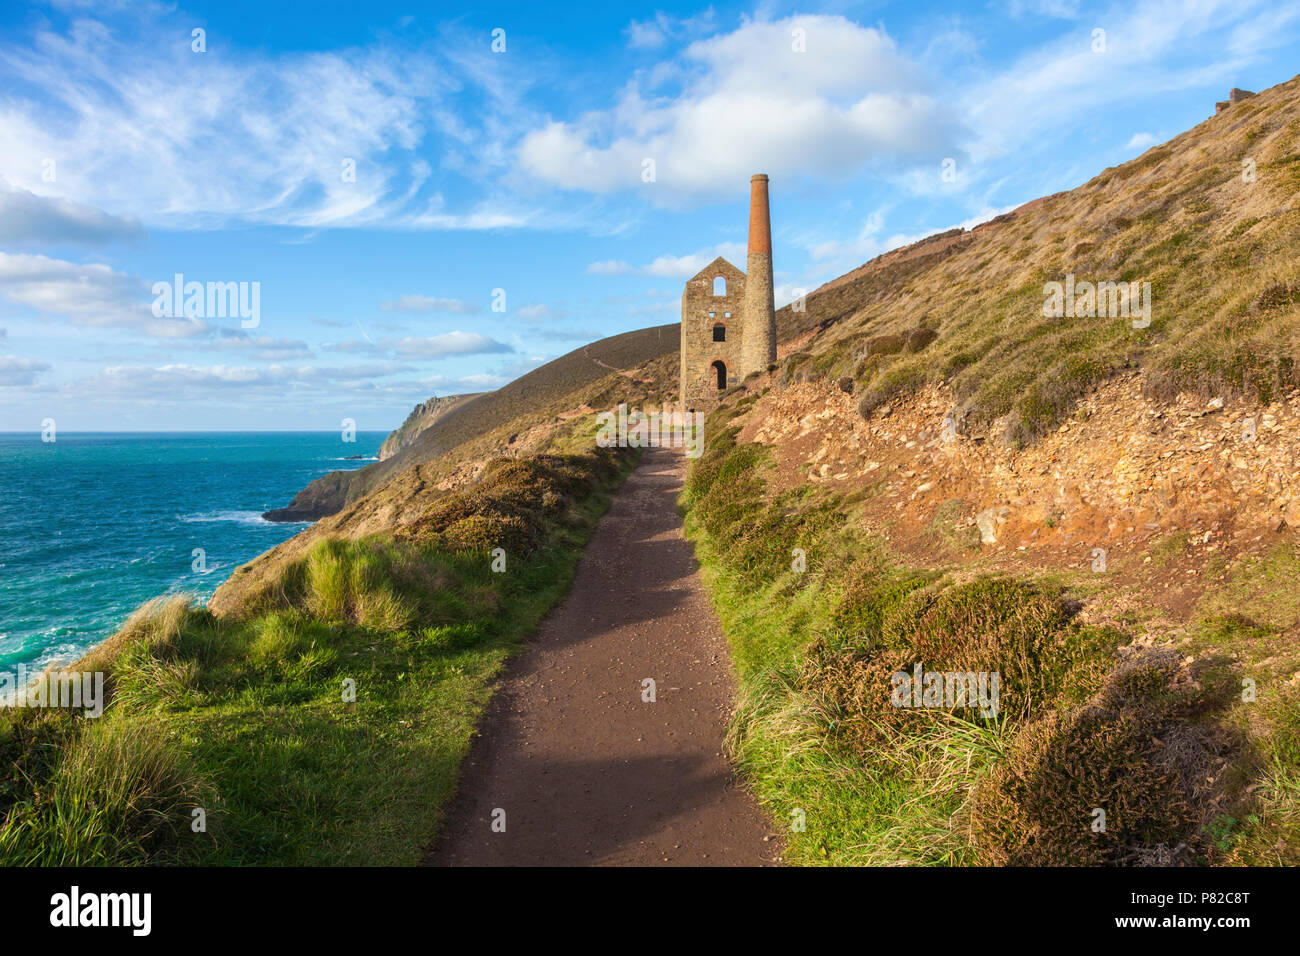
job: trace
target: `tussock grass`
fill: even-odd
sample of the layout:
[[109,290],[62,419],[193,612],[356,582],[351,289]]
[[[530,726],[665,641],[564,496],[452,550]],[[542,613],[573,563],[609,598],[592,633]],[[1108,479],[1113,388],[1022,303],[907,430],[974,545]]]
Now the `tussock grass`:
[[89,722],[65,750],[50,779],[48,792],[36,801],[13,808],[0,825],[0,857],[9,865],[120,865],[146,858],[176,862],[187,856],[179,835],[190,830],[193,810],[211,804],[211,789],[173,740],[173,731],[158,720]]

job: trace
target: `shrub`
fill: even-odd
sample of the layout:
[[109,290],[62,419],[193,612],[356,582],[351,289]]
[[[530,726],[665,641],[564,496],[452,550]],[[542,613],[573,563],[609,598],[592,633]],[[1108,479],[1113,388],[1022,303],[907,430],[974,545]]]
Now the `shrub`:
[[[850,750],[866,756],[880,743],[882,731],[922,726],[930,715],[891,703],[892,674],[921,666],[925,672],[996,672],[999,676],[999,719],[1018,721],[1050,705],[1068,678],[1087,679],[1080,666],[1091,658],[1104,637],[1073,625],[1070,609],[1059,595],[1013,579],[985,578],[950,586],[915,573],[871,581],[869,569],[855,574],[833,619],[835,631],[812,644],[801,677],[801,687],[831,707],[837,715],[833,737]],[[973,708],[966,706],[966,718],[972,719]]]
[[906,340],[906,351],[913,353],[919,352],[923,350],[938,338],[938,331],[922,326],[908,333]]
[[[1117,865],[1185,861],[1208,848],[1202,831],[1206,801],[1197,789],[1215,765],[1223,744],[1209,727],[1185,723],[1196,697],[1181,676],[1179,657],[1174,652],[1151,652],[1115,670],[1092,701],[1068,711],[1050,713],[1020,730],[1006,759],[977,787],[972,814],[973,834],[985,862],[1006,865]],[[1105,812],[1105,830],[1093,827],[1099,809]]]

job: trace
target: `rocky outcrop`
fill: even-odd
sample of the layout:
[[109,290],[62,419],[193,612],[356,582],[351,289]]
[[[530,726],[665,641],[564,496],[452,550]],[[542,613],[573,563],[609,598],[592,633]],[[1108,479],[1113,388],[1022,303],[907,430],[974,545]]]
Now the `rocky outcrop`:
[[415,406],[404,422],[386,438],[378,453],[378,459],[384,462],[411,444],[420,433],[460,405],[482,393],[472,393],[439,397],[435,396]]

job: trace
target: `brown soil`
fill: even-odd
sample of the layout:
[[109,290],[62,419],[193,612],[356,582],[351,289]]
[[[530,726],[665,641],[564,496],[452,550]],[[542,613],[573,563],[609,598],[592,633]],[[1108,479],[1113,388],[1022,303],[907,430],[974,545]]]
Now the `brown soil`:
[[[1116,377],[1084,399],[1058,430],[1028,449],[1016,450],[988,441],[942,441],[943,420],[955,401],[946,388],[928,386],[863,420],[851,396],[826,383],[805,383],[768,391],[746,416],[738,441],[757,441],[772,447],[776,471],[769,477],[773,493],[810,483],[840,493],[860,493],[863,530],[882,535],[894,552],[918,567],[959,567],[978,572],[1077,572],[1094,596],[1094,604],[1115,604],[1103,614],[1123,616],[1133,598],[1166,615],[1171,628],[1187,625],[1205,595],[1245,561],[1263,555],[1300,528],[1300,491],[1289,478],[1300,468],[1300,390],[1264,407],[1233,401],[1213,408],[1187,394],[1167,403],[1143,397],[1140,374]],[[980,543],[978,516],[991,512],[993,539]],[[1106,551],[1105,575],[1089,573],[1097,547]],[[1251,441],[1241,439],[1247,418],[1258,425]]]
[[[567,599],[540,626],[527,651],[514,659],[497,688],[470,753],[440,837],[426,862],[434,865],[762,865],[779,861],[780,845],[765,814],[738,783],[721,748],[733,690],[727,644],[682,531],[676,505],[687,463],[678,449],[648,449],[638,470],[627,480],[590,542]],[[655,680],[657,702],[643,702],[643,680]],[[505,810],[506,832],[493,832],[493,811]]]

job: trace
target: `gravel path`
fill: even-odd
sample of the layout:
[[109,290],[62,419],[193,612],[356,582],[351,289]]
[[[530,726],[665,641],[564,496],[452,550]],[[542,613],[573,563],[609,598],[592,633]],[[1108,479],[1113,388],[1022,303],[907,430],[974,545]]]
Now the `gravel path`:
[[[766,816],[737,782],[721,748],[733,690],[726,642],[682,530],[676,505],[687,463],[680,449],[648,449],[639,468],[627,479],[591,539],[568,597],[540,626],[528,649],[512,660],[497,689],[466,762],[441,835],[426,862],[437,865],[758,865],[779,862],[780,845]],[[656,702],[642,701],[644,679],[654,679]],[[492,821],[496,810],[504,811],[505,832],[494,832]]]

